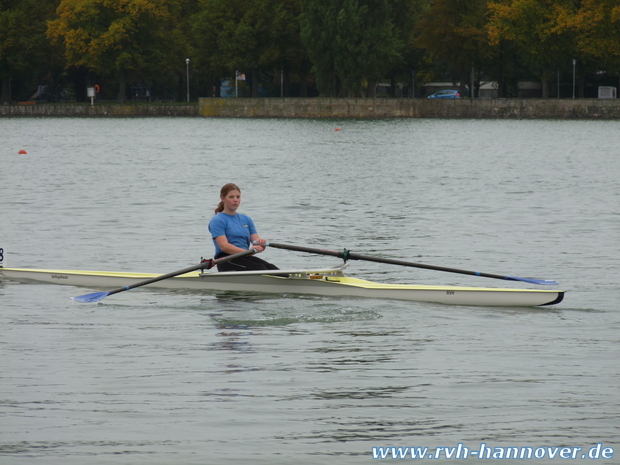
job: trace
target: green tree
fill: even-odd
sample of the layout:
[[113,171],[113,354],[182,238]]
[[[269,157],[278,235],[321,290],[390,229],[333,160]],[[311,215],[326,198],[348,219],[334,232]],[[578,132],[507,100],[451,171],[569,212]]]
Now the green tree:
[[213,73],[223,77],[233,77],[237,70],[251,76],[252,96],[257,98],[261,72],[271,73],[276,69],[280,70],[290,66],[303,58],[305,54],[300,42],[298,19],[300,8],[298,0],[200,0],[198,12],[191,19],[193,34],[199,56],[203,65]]
[[47,21],[51,18],[58,2],[54,0],[0,0],[0,77],[2,84],[1,103],[11,101],[11,82],[16,80],[23,84],[20,90],[22,95],[34,93],[36,75],[43,69],[51,67],[50,59],[52,55],[50,47],[45,34],[47,27]]
[[57,11],[58,18],[49,23],[48,35],[56,43],[62,43],[67,66],[84,67],[101,74],[115,77],[119,82],[118,98],[120,102],[126,102],[126,87],[128,79],[140,79],[177,69],[186,42],[178,26],[180,2],[161,0],[62,0]]
[[331,97],[336,95],[338,86],[334,62],[335,50],[334,45],[336,38],[336,29],[335,18],[336,8],[330,1],[310,0],[302,0],[302,13],[300,17],[301,31],[301,38],[308,51],[308,55],[312,65],[312,70],[316,77],[317,86],[321,95]]
[[542,95],[544,99],[550,97],[550,82],[555,70],[564,67],[575,54],[574,35],[566,29],[562,30],[558,28],[558,4],[563,1],[570,2],[574,0],[560,0],[553,2],[546,0],[505,0],[489,2],[490,18],[487,28],[491,43],[498,44],[503,40],[508,41],[515,45],[523,61],[534,74],[538,76],[542,84]]
[[402,59],[394,63],[389,70],[388,74],[391,86],[391,96],[396,97],[395,93],[398,82],[405,83],[411,96],[415,96],[415,90],[411,87],[416,80],[415,76],[416,72],[422,68],[424,54],[423,50],[412,46],[415,27],[420,18],[429,7],[431,0],[392,0],[392,19],[398,39],[403,46],[401,51]]
[[461,94],[465,94],[466,88],[469,83],[472,70],[478,70],[477,88],[479,87],[480,75],[496,57],[497,51],[490,46],[485,28],[486,22],[487,0],[472,0],[468,1],[454,0],[435,0],[417,23],[414,34],[414,46],[425,49],[428,71],[427,76],[431,78],[438,71],[444,70],[450,75],[452,79],[459,82]]
[[391,66],[402,60],[403,42],[399,40],[399,34],[394,25],[392,6],[390,0],[302,0],[302,39],[306,45],[321,94],[325,96],[343,95],[352,97],[364,95],[364,87],[369,88],[369,96],[374,96],[375,83],[386,75]]
[[564,3],[557,5],[558,16],[557,21],[557,31],[569,30],[576,33],[576,45],[579,52],[596,60],[600,66],[616,72],[620,72],[620,3],[616,0],[583,0],[578,3]]

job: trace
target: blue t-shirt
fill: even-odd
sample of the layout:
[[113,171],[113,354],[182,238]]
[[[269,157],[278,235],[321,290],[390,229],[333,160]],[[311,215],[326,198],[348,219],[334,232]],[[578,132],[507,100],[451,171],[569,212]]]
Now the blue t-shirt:
[[251,239],[251,235],[258,233],[252,220],[249,216],[237,213],[236,215],[229,215],[221,211],[213,217],[209,224],[209,230],[213,239],[215,250],[215,256],[219,255],[222,251],[215,240],[216,237],[222,236],[226,236],[229,243],[246,250],[250,249]]

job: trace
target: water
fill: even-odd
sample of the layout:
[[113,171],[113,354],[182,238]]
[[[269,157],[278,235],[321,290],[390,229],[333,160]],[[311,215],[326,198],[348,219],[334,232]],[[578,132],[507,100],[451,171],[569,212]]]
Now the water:
[[[242,211],[252,216],[262,236],[273,241],[336,249],[490,273],[557,280],[568,293],[560,306],[540,309],[467,307],[362,299],[131,290],[88,306],[68,299],[94,289],[0,281],[0,464],[166,464],[243,463],[266,464],[359,464],[371,460],[373,446],[480,447],[582,447],[585,452],[600,443],[617,451],[620,428],[618,280],[620,235],[618,146],[619,122],[549,121],[340,120],[158,119],[0,119],[0,245],[5,251],[5,266],[167,272],[184,268],[213,253],[205,228],[224,182],[235,182],[243,189]],[[384,282],[521,287],[516,283],[366,262],[349,262],[349,275]],[[334,265],[338,260],[273,249],[263,256],[281,267]],[[618,463],[614,457],[596,463]]]

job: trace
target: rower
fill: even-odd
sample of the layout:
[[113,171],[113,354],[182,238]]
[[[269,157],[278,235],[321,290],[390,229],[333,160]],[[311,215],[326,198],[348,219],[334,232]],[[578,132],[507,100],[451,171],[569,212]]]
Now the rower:
[[[228,183],[221,188],[220,195],[220,201],[215,210],[215,215],[210,221],[208,227],[212,237],[215,248],[215,259],[220,258],[249,249],[251,244],[256,244],[251,247],[258,249],[258,254],[266,249],[267,240],[260,238],[252,219],[248,216],[237,212],[241,202],[241,190],[236,184]],[[280,268],[253,255],[233,260],[217,265],[218,271],[276,270]]]

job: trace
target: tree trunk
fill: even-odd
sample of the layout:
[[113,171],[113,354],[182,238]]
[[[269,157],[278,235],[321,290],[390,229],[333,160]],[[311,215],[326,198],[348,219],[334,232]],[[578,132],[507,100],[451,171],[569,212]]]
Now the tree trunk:
[[126,102],[126,78],[124,73],[122,73],[119,78],[118,102],[121,104],[125,104]]
[[11,96],[10,87],[11,83],[9,77],[3,77],[2,80],[2,88],[1,99],[0,104],[10,103],[11,101]]
[[281,81],[283,84],[283,89],[281,90],[281,94],[285,97],[289,97],[290,95],[289,91],[290,83],[290,72],[286,67],[283,71],[283,78]]
[[377,81],[373,79],[372,80],[368,80],[368,84],[367,95],[368,98],[376,98],[377,94],[376,91],[377,85]]
[[301,75],[300,73],[300,81],[299,96],[304,98],[308,96],[308,77],[306,73],[302,73]]
[[308,97],[308,77],[310,73],[311,67],[312,66],[309,60],[303,59],[300,68],[300,84],[299,97]]
[[469,70],[467,69],[462,69],[459,74],[459,93],[463,96],[467,95],[467,91],[469,78]]
[[550,98],[551,86],[551,80],[552,72],[549,70],[544,70],[541,77],[542,94],[542,98],[546,99]]
[[252,98],[258,98],[259,94],[259,69],[255,67],[252,71],[251,95]]
[[506,91],[507,85],[505,75],[502,68],[500,68],[498,75],[498,81],[497,79],[498,87],[498,98],[505,98],[507,94],[507,89]]
[[544,99],[548,99],[550,96],[550,81],[547,79],[542,78],[541,83],[541,97]]
[[497,74],[498,98],[505,98],[507,93],[507,83],[505,67],[504,62],[504,55],[503,44],[500,40],[498,56],[497,59],[498,63]]
[[580,98],[584,98],[585,96],[585,83],[586,85],[585,75],[582,74],[577,77],[577,97]]

